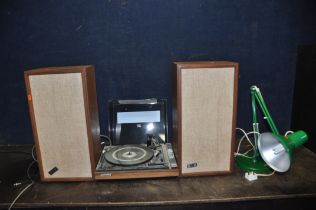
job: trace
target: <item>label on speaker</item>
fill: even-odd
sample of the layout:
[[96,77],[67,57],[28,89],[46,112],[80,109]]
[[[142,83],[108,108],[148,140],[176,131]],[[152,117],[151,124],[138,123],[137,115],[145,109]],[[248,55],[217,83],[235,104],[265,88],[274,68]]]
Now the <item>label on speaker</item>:
[[199,165],[195,162],[196,163],[191,163],[187,164],[187,168],[193,168],[198,166]]
[[51,175],[52,175],[59,170],[57,169],[59,168],[55,167],[51,169],[48,173]]

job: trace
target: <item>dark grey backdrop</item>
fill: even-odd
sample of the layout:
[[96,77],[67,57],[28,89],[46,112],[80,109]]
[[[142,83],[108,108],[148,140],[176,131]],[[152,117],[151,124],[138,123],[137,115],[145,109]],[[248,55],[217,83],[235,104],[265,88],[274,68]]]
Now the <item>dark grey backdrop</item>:
[[277,1],[241,0],[136,0],[92,0],[88,1],[76,0],[58,0],[0,1],[0,66],[1,70],[0,81],[0,144],[33,143],[28,111],[23,75],[24,70],[40,67],[91,64],[96,66],[97,90],[102,132],[106,132],[107,124],[107,101],[111,98],[145,98],[156,97],[169,99],[169,124],[171,120],[171,63],[175,61],[210,60],[227,60],[240,62],[238,110],[238,126],[251,129],[251,117],[249,87],[253,84],[259,85],[274,119],[282,132],[290,127],[293,88],[296,65],[296,53],[298,45],[316,43],[316,6],[313,0],[281,0]]

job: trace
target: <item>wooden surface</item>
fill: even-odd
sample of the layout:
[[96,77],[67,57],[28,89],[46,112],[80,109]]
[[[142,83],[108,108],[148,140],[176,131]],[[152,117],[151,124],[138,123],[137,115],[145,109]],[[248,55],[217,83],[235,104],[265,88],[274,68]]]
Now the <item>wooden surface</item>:
[[[225,205],[228,203],[233,205],[249,202],[250,207],[255,202],[260,204],[264,201],[273,202],[277,199],[286,199],[286,204],[291,206],[291,201],[295,201],[300,206],[311,207],[310,203],[315,203],[316,197],[316,155],[304,147],[295,152],[292,167],[288,173],[284,174],[276,174],[271,177],[260,177],[256,182],[249,182],[243,178],[243,173],[238,169],[231,175],[221,176],[199,177],[147,179],[115,181],[81,182],[71,183],[44,183],[37,180],[34,186],[19,199],[15,206],[20,207],[69,207],[73,206],[78,207],[94,207],[98,206],[115,207],[133,207],[166,206],[173,207],[179,205],[185,206],[208,205]],[[14,151],[25,151],[30,153],[32,147],[15,147],[0,147],[0,208],[6,208],[12,201],[15,197],[27,184],[26,183],[14,188],[13,183],[20,181],[26,180],[26,169],[28,165],[32,160],[29,154],[11,152]],[[31,170],[31,175],[36,178],[36,172],[35,168]],[[274,203],[270,208],[277,208]],[[262,204],[257,209],[263,208]],[[306,199],[310,202],[306,204]]]

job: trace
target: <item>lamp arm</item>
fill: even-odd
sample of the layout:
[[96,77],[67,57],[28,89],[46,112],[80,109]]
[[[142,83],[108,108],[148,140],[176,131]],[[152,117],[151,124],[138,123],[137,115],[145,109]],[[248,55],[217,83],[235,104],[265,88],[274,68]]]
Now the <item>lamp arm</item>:
[[[257,132],[259,131],[258,126],[257,118],[256,113],[256,102],[257,102],[262,111],[267,122],[273,134],[279,135],[279,132],[268,110],[261,93],[259,88],[256,86],[251,86],[251,87],[252,105],[253,123],[254,131]],[[257,140],[258,136],[258,135],[259,134],[255,135],[255,140]]]

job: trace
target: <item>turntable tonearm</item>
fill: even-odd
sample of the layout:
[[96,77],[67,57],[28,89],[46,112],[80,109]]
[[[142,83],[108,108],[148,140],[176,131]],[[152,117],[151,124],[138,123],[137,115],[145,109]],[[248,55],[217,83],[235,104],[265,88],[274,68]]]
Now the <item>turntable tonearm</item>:
[[147,99],[145,100],[113,100],[109,102],[109,132],[111,141],[110,144],[104,147],[96,169],[96,174],[95,179],[101,180],[106,179],[118,179],[141,178],[157,177],[178,176],[179,174],[177,164],[171,144],[168,142],[166,100]]

